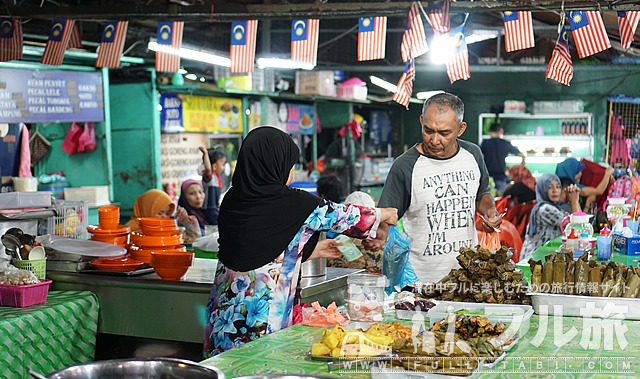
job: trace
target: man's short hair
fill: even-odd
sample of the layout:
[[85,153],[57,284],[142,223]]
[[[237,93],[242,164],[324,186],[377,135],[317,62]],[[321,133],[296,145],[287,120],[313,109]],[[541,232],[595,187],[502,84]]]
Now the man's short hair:
[[324,196],[325,199],[338,203],[342,202],[344,200],[343,191],[341,180],[337,177],[332,175],[324,176],[319,178],[316,184],[317,186],[317,195],[320,197]]
[[207,150],[209,156],[209,160],[211,165],[215,164],[218,160],[224,157],[226,158],[226,156],[223,152],[216,148],[211,148]]
[[446,107],[451,108],[454,112],[456,116],[458,123],[462,122],[464,114],[464,104],[460,98],[450,93],[439,93],[429,98],[424,102],[422,110],[422,114],[424,114],[429,105],[434,104],[438,105],[440,107]]
[[493,123],[490,125],[489,132],[493,133],[498,132],[503,129],[500,123]]

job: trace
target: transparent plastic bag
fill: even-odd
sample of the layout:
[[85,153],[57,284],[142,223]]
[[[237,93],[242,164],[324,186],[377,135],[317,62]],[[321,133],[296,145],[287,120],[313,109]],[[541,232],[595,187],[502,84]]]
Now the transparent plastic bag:
[[0,269],[0,284],[15,285],[23,285],[36,284],[40,282],[36,275],[32,272],[27,270],[18,269],[12,266],[10,266]]
[[385,287],[385,292],[389,295],[394,292],[400,292],[406,286],[419,280],[412,266],[409,258],[410,252],[410,241],[409,236],[405,233],[401,233],[396,226],[390,226],[387,240],[385,244],[382,266],[382,272],[389,280],[389,286]]

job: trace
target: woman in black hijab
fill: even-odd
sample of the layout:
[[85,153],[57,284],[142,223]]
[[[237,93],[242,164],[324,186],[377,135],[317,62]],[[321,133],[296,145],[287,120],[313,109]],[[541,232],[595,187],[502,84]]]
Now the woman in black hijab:
[[204,346],[206,358],[291,325],[293,304],[301,263],[308,259],[341,256],[333,240],[318,241],[320,231],[329,231],[363,239],[374,239],[380,222],[394,226],[397,222],[397,210],[392,208],[380,209],[338,204],[323,200],[307,192],[288,187],[293,177],[293,166],[299,156],[299,150],[289,135],[273,127],[260,127],[250,132],[244,141],[240,150],[231,188],[222,201],[219,216],[219,262],[207,309],[207,323],[204,330]]

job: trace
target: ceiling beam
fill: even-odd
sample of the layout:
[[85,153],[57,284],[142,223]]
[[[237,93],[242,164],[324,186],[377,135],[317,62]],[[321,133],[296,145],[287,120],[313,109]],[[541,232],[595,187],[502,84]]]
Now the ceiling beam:
[[[493,72],[545,72],[547,69],[547,64],[541,65],[521,65],[517,64],[507,65],[501,64],[500,66],[494,65],[476,65],[470,65],[470,73]],[[392,72],[401,73],[405,71],[405,66],[363,65],[357,66],[333,66],[327,67],[317,66],[314,70],[324,70],[328,69],[336,71],[357,72],[367,72],[371,73],[380,72]],[[586,64],[582,65],[573,65],[574,72],[618,71],[623,72],[636,72],[640,71],[640,65],[626,64],[609,64],[603,65]],[[415,64],[415,72],[446,72],[445,65],[419,64]]]
[[[368,16],[406,16],[411,6],[411,2],[362,2],[358,3],[320,3],[298,4],[258,5],[232,4],[183,6],[175,4],[144,6],[114,4],[109,6],[63,6],[59,7],[48,5],[42,7],[34,6],[16,6],[7,8],[7,13],[15,17],[43,19],[52,19],[59,18],[94,21],[113,20],[155,20],[178,21],[223,22],[252,19],[281,19],[314,18],[319,19],[352,18]],[[545,12],[562,10],[562,1],[528,1],[520,3],[490,0],[492,1],[465,1],[451,2],[451,13],[494,12],[512,10],[527,10]],[[595,10],[600,9],[608,11],[640,10],[640,4],[632,3],[621,3],[613,5],[603,0],[592,1],[566,0],[564,4],[564,10]],[[428,2],[422,2],[425,8]]]

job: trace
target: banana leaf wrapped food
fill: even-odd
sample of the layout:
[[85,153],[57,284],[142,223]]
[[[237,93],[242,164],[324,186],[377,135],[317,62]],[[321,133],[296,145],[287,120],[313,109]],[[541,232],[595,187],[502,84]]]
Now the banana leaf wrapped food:
[[575,261],[575,284],[574,293],[577,295],[587,295],[587,290],[589,279],[589,273],[588,254],[586,253]]
[[553,267],[553,276],[551,289],[551,293],[560,294],[564,294],[565,288],[565,282],[566,268],[564,258],[564,254],[560,253],[557,253],[554,258]]
[[542,277],[543,265],[538,262],[532,267],[531,284],[532,290],[535,292],[541,292]]
[[637,297],[638,293],[640,289],[640,277],[630,270],[628,272],[628,276],[630,276],[629,284],[624,292],[623,297]]
[[602,296],[601,277],[601,266],[596,266],[591,268],[590,267],[589,275],[589,279],[587,291],[589,296]]
[[551,290],[551,288],[553,280],[553,261],[549,259],[544,263],[543,267],[542,280],[541,292],[549,293]]
[[617,273],[616,276],[615,283],[612,287],[611,291],[609,292],[608,297],[621,297],[623,294],[624,289],[625,281],[621,273]]
[[575,262],[571,257],[571,260],[567,261],[566,266],[566,271],[565,280],[566,284],[565,289],[565,294],[569,294],[571,295],[575,293]]
[[614,269],[608,266],[607,266],[604,279],[603,279],[601,284],[602,292],[602,296],[607,297],[608,297],[613,288],[615,284],[615,273]]

